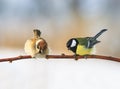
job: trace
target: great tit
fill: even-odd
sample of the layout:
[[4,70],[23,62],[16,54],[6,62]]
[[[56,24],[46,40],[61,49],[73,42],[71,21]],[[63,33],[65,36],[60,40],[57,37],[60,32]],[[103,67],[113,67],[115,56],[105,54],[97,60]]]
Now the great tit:
[[101,42],[96,39],[104,32],[108,30],[106,29],[104,29],[99,32],[99,33],[92,37],[86,37],[72,38],[69,40],[68,41],[66,44],[66,45],[68,49],[69,50],[70,50],[74,53],[76,54],[74,55],[85,55],[83,56],[88,55],[90,55],[92,52],[94,46],[98,43],[99,43]]
[[32,56],[33,57],[40,57],[40,58],[44,57],[49,53],[48,46],[47,42],[45,41],[46,40],[40,37],[41,33],[40,30],[36,29],[35,29],[33,30],[34,34],[33,38],[27,40],[25,43],[24,49],[27,54]]

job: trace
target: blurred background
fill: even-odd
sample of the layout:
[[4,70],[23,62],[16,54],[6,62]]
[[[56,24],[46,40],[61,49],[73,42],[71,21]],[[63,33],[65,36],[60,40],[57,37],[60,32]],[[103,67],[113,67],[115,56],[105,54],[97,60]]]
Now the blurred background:
[[119,48],[120,42],[119,40],[120,36],[120,29],[119,31],[120,25],[120,0],[43,0],[0,0],[0,47],[11,48],[18,48],[23,49],[25,41],[29,38],[31,38],[33,34],[32,30],[36,28],[41,30],[42,32],[42,37],[45,38],[48,43],[50,48],[51,48],[52,52],[63,53],[67,53],[71,54],[72,53],[68,51],[66,47],[66,41],[72,37],[76,37],[93,36],[102,29],[107,28],[108,32],[105,33],[98,39],[102,41],[101,43],[97,45],[97,54],[101,54],[115,56],[119,56],[120,50],[120,46]]
[[[24,45],[27,39],[32,38],[33,34],[33,29],[40,29],[42,33],[42,37],[48,42],[49,47],[51,50],[50,54],[59,54],[63,53],[68,54],[73,54],[72,52],[68,51],[66,47],[66,43],[70,38],[74,37],[78,37],[93,36],[97,33],[102,29],[106,28],[108,31],[103,34],[99,39],[101,43],[96,45],[96,50],[97,54],[112,56],[119,57],[120,51],[120,10],[120,0],[0,0],[0,58],[7,57],[12,57],[25,54],[24,49]],[[3,89],[120,89],[120,63],[111,61],[95,59],[85,60],[86,59],[75,61],[76,60],[58,59],[47,60],[43,59],[30,59],[16,61],[11,63],[5,62],[0,64],[0,88]]]

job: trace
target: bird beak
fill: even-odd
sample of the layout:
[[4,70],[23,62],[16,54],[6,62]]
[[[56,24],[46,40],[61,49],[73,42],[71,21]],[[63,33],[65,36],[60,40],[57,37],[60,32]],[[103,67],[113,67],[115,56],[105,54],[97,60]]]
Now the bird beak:
[[45,52],[41,49],[40,48],[39,53],[43,54]]

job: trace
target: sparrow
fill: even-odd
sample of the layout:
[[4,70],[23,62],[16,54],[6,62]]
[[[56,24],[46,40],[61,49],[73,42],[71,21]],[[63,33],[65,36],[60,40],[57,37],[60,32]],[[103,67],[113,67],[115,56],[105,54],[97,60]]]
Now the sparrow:
[[34,29],[33,32],[34,33],[33,38],[29,39],[25,42],[24,49],[26,54],[27,53],[29,55],[30,55],[34,58],[42,58],[46,56],[46,54],[47,56],[49,52],[48,45],[45,39],[40,37],[41,35],[41,31],[37,29]]
[[72,38],[67,41],[66,45],[69,51],[70,49],[75,55],[76,58],[76,55],[85,55],[83,56],[92,54],[94,46],[99,43],[101,42],[96,39],[100,36],[100,35],[106,31],[108,30],[106,29],[104,29],[102,30],[94,36],[92,37],[84,37]]

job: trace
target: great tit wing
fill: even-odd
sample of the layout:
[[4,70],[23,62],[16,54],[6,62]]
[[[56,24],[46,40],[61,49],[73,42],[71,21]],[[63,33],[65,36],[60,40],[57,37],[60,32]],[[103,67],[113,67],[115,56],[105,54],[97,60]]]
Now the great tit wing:
[[86,47],[89,48],[91,48],[96,44],[98,43],[101,42],[95,39],[94,41],[92,37],[88,37],[87,39],[87,43]]
[[90,37],[86,37],[82,38],[77,38],[77,39],[79,43],[79,45],[83,45],[83,46],[87,47],[88,43],[88,40],[86,40]]

